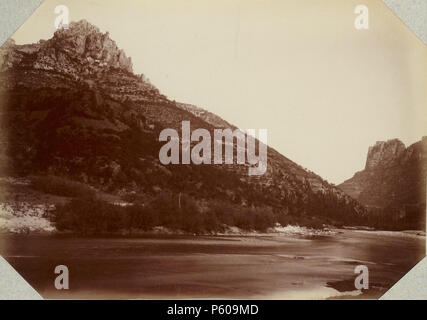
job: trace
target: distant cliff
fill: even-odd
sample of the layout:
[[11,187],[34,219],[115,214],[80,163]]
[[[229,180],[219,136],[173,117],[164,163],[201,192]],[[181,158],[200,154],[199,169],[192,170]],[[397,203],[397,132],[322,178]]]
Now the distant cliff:
[[355,174],[352,178],[347,180],[339,186],[342,190],[361,203],[372,209],[386,209],[390,211],[395,211],[397,216],[403,217],[411,211],[417,211],[420,215],[425,214],[426,192],[427,156],[427,137],[423,137],[421,141],[417,142],[406,148],[404,144],[397,139],[377,142],[374,146],[370,147],[368,152],[365,169]]

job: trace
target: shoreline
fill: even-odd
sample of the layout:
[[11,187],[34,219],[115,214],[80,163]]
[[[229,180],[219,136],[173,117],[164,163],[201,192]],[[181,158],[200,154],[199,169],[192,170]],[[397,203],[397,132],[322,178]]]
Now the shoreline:
[[110,238],[134,238],[152,236],[166,236],[177,237],[181,236],[186,237],[211,237],[240,236],[251,236],[255,237],[262,236],[284,236],[288,235],[313,236],[327,236],[334,235],[337,233],[328,228],[322,229],[316,229],[291,225],[283,227],[278,225],[263,232],[254,230],[246,230],[231,226],[225,226],[225,231],[219,232],[197,233],[191,233],[180,230],[175,230],[160,226],[155,227],[151,230],[132,230],[132,233],[128,230],[124,230],[116,232],[100,233],[93,233],[83,234],[65,231],[61,231],[53,230],[49,232],[36,230],[27,232],[21,229],[19,232],[9,231],[0,231],[0,236],[4,235],[15,236],[28,236],[65,237],[88,238],[97,238],[101,237]]
[[155,238],[161,237],[168,238],[192,237],[196,238],[211,237],[215,238],[228,237],[283,237],[322,238],[336,236],[346,231],[360,233],[399,237],[420,238],[426,238],[426,232],[422,230],[399,230],[395,231],[381,230],[372,230],[349,228],[334,228],[316,229],[291,225],[281,227],[271,228],[280,230],[267,230],[263,232],[252,230],[245,230],[235,227],[228,227],[228,230],[222,232],[202,233],[197,234],[185,232],[180,230],[173,230],[163,227],[156,227],[148,231],[134,230],[130,233],[126,230],[118,232],[81,234],[72,232],[66,232],[54,230],[49,232],[36,230],[27,232],[22,230],[18,232],[7,230],[0,230],[0,237],[14,238],[29,237],[71,238],[82,239],[86,239],[90,238],[97,239],[101,238],[112,239],[133,239],[154,237]]

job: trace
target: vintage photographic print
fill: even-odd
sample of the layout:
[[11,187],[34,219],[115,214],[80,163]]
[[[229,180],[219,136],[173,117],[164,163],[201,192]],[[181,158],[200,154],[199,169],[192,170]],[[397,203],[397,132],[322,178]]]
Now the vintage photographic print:
[[[44,299],[378,299],[425,256],[426,236],[427,107],[427,46],[381,1],[303,0],[78,0],[68,1],[46,0],[0,48],[0,254]],[[171,314],[186,312],[175,306]]]

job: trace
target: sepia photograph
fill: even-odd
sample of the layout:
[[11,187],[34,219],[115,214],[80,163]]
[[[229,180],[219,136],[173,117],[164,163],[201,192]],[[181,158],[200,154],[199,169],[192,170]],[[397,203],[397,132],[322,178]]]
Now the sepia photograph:
[[[0,254],[43,299],[243,299],[278,300],[379,299],[426,256],[427,103],[427,45],[381,1],[303,0],[45,0],[0,48]],[[190,314],[197,317],[202,310],[171,305],[168,315]]]

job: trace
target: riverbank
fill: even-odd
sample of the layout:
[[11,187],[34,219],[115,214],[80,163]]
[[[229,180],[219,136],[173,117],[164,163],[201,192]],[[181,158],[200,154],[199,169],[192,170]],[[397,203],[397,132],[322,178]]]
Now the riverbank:
[[[370,233],[374,232],[380,235],[411,237],[425,237],[427,232],[420,230],[408,230],[396,231],[376,230],[372,228],[363,227],[347,227],[345,226],[341,229],[330,226],[324,226],[321,228],[312,228],[296,225],[289,225],[283,226],[277,224],[273,228],[269,228],[263,232],[255,230],[247,230],[239,228],[235,226],[223,226],[223,231],[199,233],[186,232],[182,230],[176,230],[161,226],[154,227],[149,230],[127,229],[114,232],[101,234],[92,236],[117,237],[132,237],[156,235],[219,236],[282,236],[291,235],[307,237],[326,236],[331,236],[341,232],[340,230],[350,230],[361,233]],[[55,227],[54,224],[49,218],[49,211],[53,209],[53,205],[32,204],[23,202],[15,205],[0,203],[0,234],[31,235],[59,235],[83,237],[86,235],[58,231]]]

